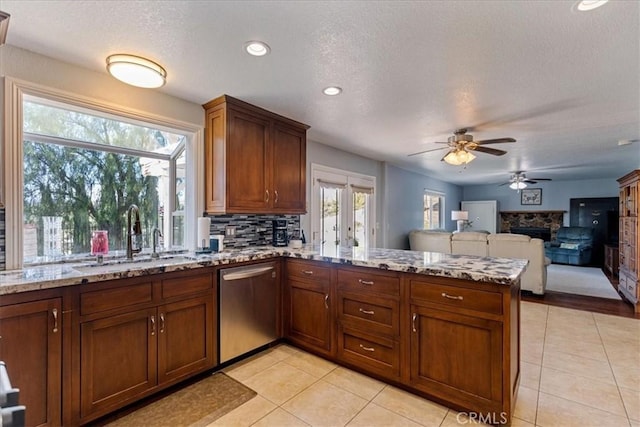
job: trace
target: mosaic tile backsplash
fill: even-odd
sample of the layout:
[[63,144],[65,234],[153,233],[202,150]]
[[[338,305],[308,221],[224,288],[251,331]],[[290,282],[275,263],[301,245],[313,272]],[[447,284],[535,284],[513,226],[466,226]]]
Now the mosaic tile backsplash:
[[272,221],[278,219],[283,219],[287,220],[287,227],[289,236],[299,236],[300,230],[300,215],[266,215],[244,214],[227,214],[223,215],[211,215],[211,235],[224,235],[227,226],[235,226],[235,236],[225,236],[224,241],[224,246],[230,248],[241,248],[253,246],[263,246],[272,244]]
[[5,220],[5,209],[2,207],[0,207],[0,270],[5,270],[6,266],[6,248],[5,237],[6,233]]

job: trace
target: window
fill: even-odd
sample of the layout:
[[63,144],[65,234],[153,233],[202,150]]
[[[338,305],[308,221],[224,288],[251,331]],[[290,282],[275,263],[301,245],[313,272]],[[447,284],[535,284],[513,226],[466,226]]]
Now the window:
[[4,193],[7,210],[7,254],[14,251],[17,255],[7,259],[7,268],[18,268],[24,264],[35,264],[68,256],[90,254],[92,231],[107,230],[109,252],[116,255],[125,253],[127,232],[126,210],[134,203],[139,208],[143,232],[142,247],[150,249],[153,229],[158,228],[162,232],[161,249],[190,248],[195,240],[188,238],[194,231],[186,219],[197,213],[193,189],[197,172],[188,173],[188,161],[198,158],[194,151],[196,135],[200,136],[200,130],[187,127],[171,127],[171,123],[154,118],[147,122],[145,117],[60,94],[40,89],[30,90],[14,83],[8,117],[10,134],[16,136],[6,142],[7,161],[3,175],[9,182]]
[[335,255],[339,246],[368,248],[374,246],[375,224],[374,216],[375,210],[375,177],[366,176],[318,165],[312,165],[312,210],[311,214],[312,232],[312,242],[320,246],[324,255]]
[[445,229],[444,216],[444,194],[428,190],[425,189],[424,198],[424,229]]

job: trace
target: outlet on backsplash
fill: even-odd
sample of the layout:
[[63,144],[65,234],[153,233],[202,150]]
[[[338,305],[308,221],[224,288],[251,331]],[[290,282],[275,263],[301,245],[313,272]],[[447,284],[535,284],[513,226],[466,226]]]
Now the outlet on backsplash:
[[225,231],[225,235],[228,236],[235,236],[236,232],[236,227],[234,226],[226,226]]

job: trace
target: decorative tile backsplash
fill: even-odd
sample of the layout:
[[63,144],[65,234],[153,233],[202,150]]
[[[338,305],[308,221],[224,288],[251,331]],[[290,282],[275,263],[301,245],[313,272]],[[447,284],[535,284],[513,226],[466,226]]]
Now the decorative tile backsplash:
[[551,240],[555,240],[558,229],[563,225],[563,221],[564,211],[505,211],[500,212],[501,222],[501,232],[508,233],[512,227],[528,227],[549,228],[551,233]]
[[0,270],[5,270],[6,266],[6,248],[5,237],[6,233],[5,218],[5,208],[0,206]]
[[223,215],[211,215],[211,235],[225,235],[226,227],[229,226],[235,227],[235,236],[225,236],[224,241],[224,246],[230,248],[240,248],[252,246],[263,246],[272,244],[272,221],[278,219],[286,219],[289,236],[299,236],[300,230],[300,215],[266,215],[244,214],[227,214]]

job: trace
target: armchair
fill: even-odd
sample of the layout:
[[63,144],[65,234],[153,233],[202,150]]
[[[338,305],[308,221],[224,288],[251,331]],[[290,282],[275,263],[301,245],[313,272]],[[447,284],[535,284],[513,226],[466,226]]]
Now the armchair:
[[561,227],[557,233],[557,240],[549,242],[545,242],[545,255],[554,263],[583,265],[591,263],[593,239],[593,229],[588,227]]

